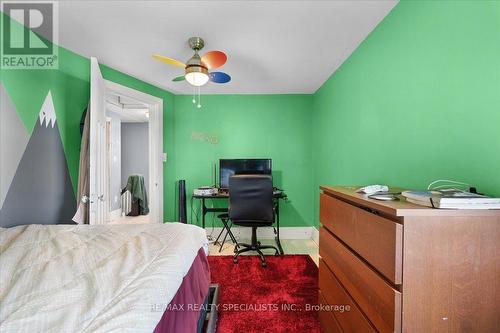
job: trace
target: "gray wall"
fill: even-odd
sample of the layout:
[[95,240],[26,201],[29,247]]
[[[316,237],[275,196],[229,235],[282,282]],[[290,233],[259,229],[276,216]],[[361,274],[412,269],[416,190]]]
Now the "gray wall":
[[0,168],[0,209],[2,208],[9,188],[14,177],[20,161],[26,148],[30,137],[19,117],[15,107],[3,85],[0,81],[0,159],[1,163]]
[[149,196],[149,156],[148,133],[148,123],[121,123],[121,181],[122,187],[125,187],[129,175],[134,174],[141,174],[144,176],[146,188]]
[[111,118],[110,127],[110,174],[110,190],[111,210],[113,211],[119,209],[121,203],[120,198],[122,186],[121,183],[121,124],[119,116],[112,112],[108,112],[108,116]]

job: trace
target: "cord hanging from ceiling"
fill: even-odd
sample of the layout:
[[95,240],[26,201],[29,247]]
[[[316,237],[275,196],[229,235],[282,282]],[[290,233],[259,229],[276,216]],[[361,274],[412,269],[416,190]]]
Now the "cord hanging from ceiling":
[[200,108],[202,107],[201,102],[201,91],[200,87],[195,87],[193,91],[193,95],[192,102],[193,104],[197,104],[197,108],[201,109]]
[[201,109],[200,108],[202,107],[201,102],[201,91],[200,87],[197,87],[198,91],[198,101],[197,108]]

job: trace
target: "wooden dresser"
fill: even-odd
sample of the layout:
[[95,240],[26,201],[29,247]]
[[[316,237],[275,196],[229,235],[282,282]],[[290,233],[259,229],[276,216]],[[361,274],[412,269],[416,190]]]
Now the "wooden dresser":
[[409,332],[413,333],[448,332],[500,332],[500,211],[474,210],[438,210],[410,204],[404,200],[389,202],[376,201],[356,193],[353,187],[322,187],[320,197],[320,231],[319,296],[322,307],[320,319],[323,332]]

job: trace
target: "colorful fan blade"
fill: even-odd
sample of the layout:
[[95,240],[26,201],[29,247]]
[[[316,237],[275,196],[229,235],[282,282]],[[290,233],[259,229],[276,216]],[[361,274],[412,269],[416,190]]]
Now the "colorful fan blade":
[[227,74],[223,72],[211,72],[210,74],[209,72],[210,81],[217,83],[226,83],[230,81],[231,79],[231,77]]
[[202,63],[209,69],[212,69],[217,68],[222,66],[226,63],[227,59],[227,57],[225,53],[221,51],[210,51],[203,55],[201,58]]
[[165,63],[185,68],[186,66],[185,64],[177,60],[163,56],[159,55],[153,55],[153,59],[154,58]]
[[176,82],[185,80],[185,76],[183,75],[181,76],[179,76],[173,79],[172,81]]

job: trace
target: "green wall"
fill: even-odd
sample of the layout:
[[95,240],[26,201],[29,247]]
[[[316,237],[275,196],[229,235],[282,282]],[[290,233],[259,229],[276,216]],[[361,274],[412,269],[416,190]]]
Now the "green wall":
[[315,216],[317,217],[318,184],[361,184],[382,183],[412,188],[425,188],[429,182],[438,179],[455,179],[477,185],[480,191],[500,196],[500,1],[401,1],[318,91],[313,98],[315,185]]
[[[186,179],[189,194],[194,187],[212,184],[213,163],[218,164],[219,158],[272,158],[273,175],[274,185],[285,190],[290,200],[281,205],[281,223],[286,226],[304,226],[313,224],[313,207],[311,143],[311,115],[312,95],[216,95],[202,96],[203,107],[199,110],[193,105],[191,96],[177,95],[175,99],[174,126],[174,167],[175,179]],[[195,201],[192,207],[188,202],[188,215],[196,222],[196,214],[199,210],[199,202]],[[211,200],[210,205],[228,204],[217,200]],[[207,219],[209,226],[213,219]]]
[[[164,148],[170,156],[164,168],[164,208],[166,221],[176,220],[175,181],[186,178],[189,194],[193,187],[211,184],[212,165],[220,158],[272,157],[276,185],[286,190],[291,200],[282,206],[282,223],[286,226],[305,226],[317,223],[319,185],[384,183],[411,188],[423,188],[432,180],[445,178],[469,182],[488,194],[500,196],[500,1],[401,1],[318,91],[313,95],[218,95],[202,96],[203,108],[198,110],[191,102],[191,96],[178,96],[105,66],[101,66],[104,78],[164,99]],[[0,77],[13,100],[27,129],[31,133],[44,98],[50,88],[53,96],[63,143],[74,188],[77,181],[80,138],[78,130],[81,114],[89,100],[89,60],[60,47],[60,70],[0,70]],[[203,135],[215,136],[218,140],[216,145],[203,139]],[[194,203],[192,211],[197,212],[198,203]]]
[[[90,93],[90,63],[89,59],[58,46],[59,58],[59,70],[22,69],[6,70],[0,67],[0,78],[17,109],[19,115],[29,133],[31,133],[33,129],[43,102],[49,90],[52,92],[57,120],[73,186],[76,194],[81,137],[79,131],[80,122],[83,111],[88,105]],[[100,65],[104,78],[155,96],[163,99],[164,127],[164,151],[173,151],[173,122],[174,94],[103,65]],[[164,166],[164,214],[165,220],[171,221],[174,217],[173,204],[175,197],[175,188],[173,172],[171,168],[172,162],[166,162]],[[1,13],[3,19],[11,19],[2,13]]]

